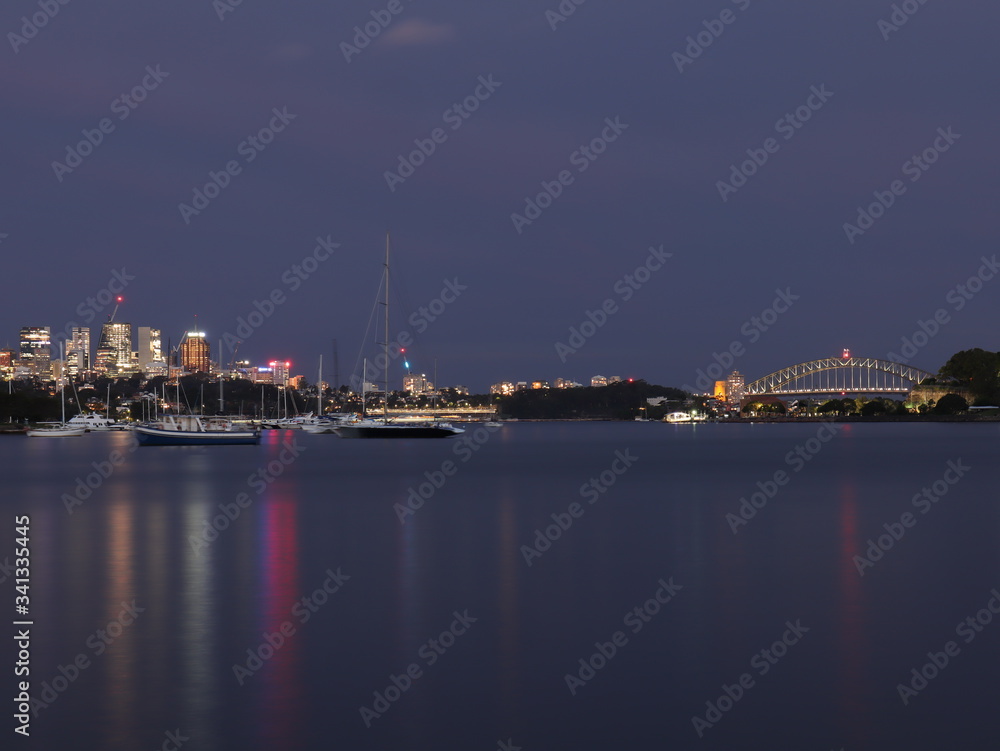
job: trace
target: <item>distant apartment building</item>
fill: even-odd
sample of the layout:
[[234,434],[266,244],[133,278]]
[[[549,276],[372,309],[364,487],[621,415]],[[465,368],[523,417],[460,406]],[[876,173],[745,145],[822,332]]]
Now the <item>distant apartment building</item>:
[[714,386],[713,397],[725,401],[727,390],[727,381],[715,381]]
[[554,387],[558,389],[573,388],[577,388],[583,385],[570,379],[557,378],[553,383]]
[[550,388],[550,384],[546,381],[541,380],[531,381],[531,387],[533,390],[542,389],[546,389]]
[[269,367],[250,367],[247,371],[250,379],[252,382],[262,384],[272,384],[275,382],[273,369]]
[[127,373],[133,369],[132,334],[132,325],[128,323],[121,323],[109,322],[102,325],[101,333],[95,356],[94,369],[99,373],[111,375],[117,375]]
[[623,382],[621,381],[623,380],[621,376],[612,376],[608,378],[608,384]]
[[41,376],[50,374],[51,352],[51,346],[50,327],[46,326],[40,327],[29,327],[20,328],[20,353],[19,364],[23,367],[28,368],[32,374]]
[[427,380],[425,374],[409,374],[403,377],[403,391],[415,395],[423,395],[433,390],[433,383]]
[[190,373],[202,372],[211,373],[210,345],[202,331],[187,332],[179,347],[181,368]]
[[734,371],[727,377],[726,386],[725,398],[729,408],[739,408],[742,400],[745,394],[745,380],[743,375],[738,371]]
[[591,378],[591,387],[602,387],[608,385],[608,378],[602,375],[596,375]]
[[515,383],[508,381],[502,381],[490,386],[490,394],[497,395],[506,396],[513,395],[515,388]]

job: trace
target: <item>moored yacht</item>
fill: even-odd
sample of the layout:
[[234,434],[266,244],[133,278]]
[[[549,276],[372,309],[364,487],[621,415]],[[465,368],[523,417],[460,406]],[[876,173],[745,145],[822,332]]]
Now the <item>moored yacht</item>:
[[197,415],[178,415],[168,414],[155,421],[138,425],[134,428],[139,445],[255,445],[260,443],[260,431],[255,429],[247,430],[235,428],[231,420],[223,417],[208,417]]

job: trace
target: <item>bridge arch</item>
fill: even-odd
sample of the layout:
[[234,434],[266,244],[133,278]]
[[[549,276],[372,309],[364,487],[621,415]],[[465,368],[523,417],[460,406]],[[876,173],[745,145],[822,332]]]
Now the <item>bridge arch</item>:
[[747,385],[744,391],[745,396],[769,394],[850,393],[908,393],[912,387],[935,374],[905,364],[875,358],[841,357],[819,359],[787,367],[769,374]]

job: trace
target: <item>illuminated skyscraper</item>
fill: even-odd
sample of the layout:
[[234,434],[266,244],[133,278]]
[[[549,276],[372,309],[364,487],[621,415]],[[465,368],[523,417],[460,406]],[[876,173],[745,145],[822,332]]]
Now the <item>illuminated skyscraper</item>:
[[164,363],[161,340],[161,330],[154,328],[142,326],[137,329],[138,342],[137,357],[137,364],[140,370],[145,371],[152,365],[160,368]]
[[71,327],[71,340],[67,343],[66,356],[66,365],[68,374],[72,376],[91,370],[90,347],[90,327]]
[[207,373],[211,372],[210,346],[205,337],[205,332],[188,332],[180,345],[181,368],[189,372],[202,372]]
[[273,383],[277,385],[287,385],[290,369],[290,361],[272,361],[268,364],[273,373]]
[[95,370],[99,372],[114,375],[128,373],[132,368],[132,327],[130,323],[117,323],[109,322],[102,325],[101,336],[97,347],[95,361]]
[[50,327],[22,327],[20,331],[20,364],[28,367],[37,375],[46,375],[50,372],[51,350]]

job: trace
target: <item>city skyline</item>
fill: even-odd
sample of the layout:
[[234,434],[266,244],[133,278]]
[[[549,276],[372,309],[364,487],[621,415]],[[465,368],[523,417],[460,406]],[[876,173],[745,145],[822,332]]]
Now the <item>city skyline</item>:
[[[205,330],[211,345],[262,362],[285,357],[310,374],[320,354],[331,361],[336,339],[344,374],[377,345],[364,334],[382,270],[385,231],[392,231],[392,341],[407,337],[413,369],[483,390],[498,377],[586,377],[611,371],[660,383],[688,384],[734,346],[741,352],[731,366],[755,376],[847,348],[880,358],[927,337],[908,359],[932,370],[956,350],[997,347],[991,324],[996,270],[991,171],[1000,154],[988,128],[999,105],[986,92],[994,70],[977,62],[976,51],[991,48],[981,10],[965,2],[925,8],[895,31],[884,25],[891,10],[855,0],[817,8],[741,3],[582,5],[562,20],[538,6],[481,7],[431,0],[406,9],[362,49],[350,41],[371,18],[368,6],[237,8],[219,20],[210,6],[144,10],[143,44],[118,44],[130,35],[130,13],[56,18],[10,55],[0,79],[12,144],[0,224],[0,241],[13,287],[4,291],[3,320],[97,328],[124,295],[121,320],[158,326],[175,344],[186,330]],[[176,45],[177,24],[201,30],[198,44]]]

